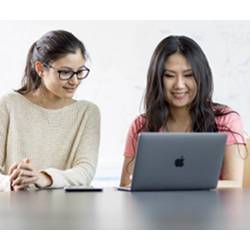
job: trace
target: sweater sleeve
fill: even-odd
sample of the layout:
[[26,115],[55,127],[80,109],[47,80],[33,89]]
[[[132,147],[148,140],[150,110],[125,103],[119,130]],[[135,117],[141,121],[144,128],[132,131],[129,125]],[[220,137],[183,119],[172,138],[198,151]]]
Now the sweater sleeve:
[[2,191],[6,192],[7,191],[11,191],[10,183],[10,179],[9,176],[0,174],[0,192]]
[[6,147],[8,130],[9,118],[6,102],[5,102],[3,96],[0,100],[0,191],[10,191],[10,184],[9,177],[10,176],[4,175],[6,170],[5,171],[4,164],[6,156]]
[[92,104],[89,107],[86,113],[86,122],[83,126],[84,126],[82,135],[79,142],[74,161],[72,168],[65,170],[61,170],[54,168],[49,168],[43,171],[50,175],[53,181],[51,188],[60,188],[65,186],[74,185],[78,185],[89,186],[95,174],[96,170],[97,161],[99,148],[100,136],[100,112],[97,106]]

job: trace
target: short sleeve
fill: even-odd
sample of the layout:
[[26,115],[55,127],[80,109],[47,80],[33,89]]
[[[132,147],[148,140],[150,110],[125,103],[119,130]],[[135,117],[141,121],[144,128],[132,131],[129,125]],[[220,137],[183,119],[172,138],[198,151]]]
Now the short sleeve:
[[140,115],[133,121],[130,127],[128,132],[125,146],[124,155],[126,157],[134,157],[136,153],[137,145],[137,141],[138,135],[142,130],[145,124],[145,118],[141,115]]
[[239,144],[245,144],[245,140],[243,124],[239,114],[229,108],[228,108],[225,115],[217,117],[216,120],[219,132],[222,132],[227,134],[227,138],[226,145]]

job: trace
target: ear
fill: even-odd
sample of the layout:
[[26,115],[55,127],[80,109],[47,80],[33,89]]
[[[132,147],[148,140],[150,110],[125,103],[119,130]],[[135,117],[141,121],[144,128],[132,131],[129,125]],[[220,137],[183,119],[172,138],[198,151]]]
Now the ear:
[[34,65],[35,70],[38,75],[42,78],[44,74],[45,68],[42,62],[38,61],[36,61]]

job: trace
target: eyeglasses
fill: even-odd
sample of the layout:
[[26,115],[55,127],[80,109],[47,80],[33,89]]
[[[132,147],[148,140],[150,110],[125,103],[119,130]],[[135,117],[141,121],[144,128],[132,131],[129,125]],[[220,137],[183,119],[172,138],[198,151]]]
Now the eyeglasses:
[[62,80],[69,80],[76,74],[78,80],[82,80],[86,78],[88,75],[90,71],[90,69],[85,66],[83,66],[80,70],[76,71],[64,69],[58,69],[54,67],[53,66],[48,64],[44,64],[45,67],[51,68],[57,71],[59,75],[59,79]]

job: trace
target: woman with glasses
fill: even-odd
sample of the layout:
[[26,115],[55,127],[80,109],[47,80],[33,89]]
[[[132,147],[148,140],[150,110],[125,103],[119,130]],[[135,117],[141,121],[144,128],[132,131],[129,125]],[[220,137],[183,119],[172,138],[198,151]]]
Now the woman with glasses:
[[215,103],[212,100],[213,86],[212,73],[206,57],[199,45],[190,38],[183,36],[169,36],[161,41],[154,51],[148,70],[146,91],[145,96],[145,112],[137,117],[133,122],[129,130],[125,147],[123,168],[120,185],[125,186],[130,185],[132,176],[137,143],[138,134],[145,131],[152,132],[222,132],[227,134],[227,139],[222,171],[220,176],[222,180],[226,180],[235,181],[237,185],[241,185],[243,174],[243,159],[242,155],[245,151],[245,142],[242,123],[239,114],[227,106]]
[[82,42],[69,32],[61,30],[55,30],[47,33],[32,45],[29,51],[21,88],[14,92],[1,97],[0,102],[0,171],[0,190],[4,191],[25,189],[29,187],[46,188],[58,188],[70,185],[90,185],[95,173],[98,155],[100,131],[100,115],[98,107],[89,101],[78,101],[72,98],[80,84],[89,75],[89,70],[85,65],[87,57],[86,51]]

